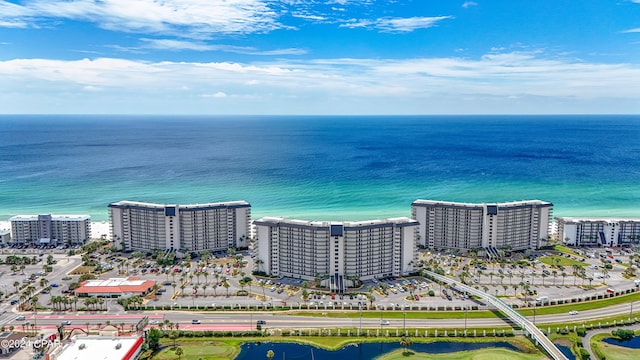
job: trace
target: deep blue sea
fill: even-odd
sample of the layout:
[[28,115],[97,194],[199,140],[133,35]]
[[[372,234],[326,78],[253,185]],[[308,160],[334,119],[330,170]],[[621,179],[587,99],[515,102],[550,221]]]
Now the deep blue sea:
[[410,215],[410,203],[417,199],[475,202],[498,202],[527,199],[538,199],[553,202],[555,216],[640,216],[640,116],[326,116],[250,116],[218,117],[154,116],[11,116],[0,116],[0,221],[15,215],[44,213],[65,214],[89,213],[95,221],[108,220],[107,203],[122,200],[185,204],[240,200],[251,202],[254,219],[264,216],[280,216],[313,220],[359,220]]

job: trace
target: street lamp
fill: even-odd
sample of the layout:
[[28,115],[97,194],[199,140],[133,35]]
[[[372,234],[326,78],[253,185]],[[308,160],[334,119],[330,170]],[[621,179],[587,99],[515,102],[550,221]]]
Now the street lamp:
[[403,328],[406,336],[406,311],[403,311]]
[[467,327],[467,318],[468,312],[468,308],[465,304],[464,308],[465,312],[464,332],[466,335]]
[[360,314],[359,325],[359,331],[361,334],[362,330],[362,307],[363,306],[359,305]]

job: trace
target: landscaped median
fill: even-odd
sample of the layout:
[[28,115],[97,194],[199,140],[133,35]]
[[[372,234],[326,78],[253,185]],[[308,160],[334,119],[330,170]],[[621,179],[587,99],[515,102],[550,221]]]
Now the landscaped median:
[[[603,339],[613,337],[611,333],[596,334],[591,339],[591,346],[596,355],[601,359],[630,360],[635,360],[640,359],[640,349],[636,349],[605,343]],[[635,334],[637,337],[640,333],[640,331],[636,331]]]

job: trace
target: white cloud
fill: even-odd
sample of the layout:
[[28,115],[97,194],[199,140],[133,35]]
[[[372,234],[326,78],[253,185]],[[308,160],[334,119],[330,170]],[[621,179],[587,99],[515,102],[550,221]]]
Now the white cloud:
[[[640,28],[633,28],[631,29],[629,29],[621,32],[625,33],[640,33]],[[640,0],[638,0],[639,1],[640,3]]]
[[[428,103],[440,108],[438,102],[430,103],[429,99],[449,99],[452,103],[447,112],[458,112],[460,98],[475,106],[464,107],[471,112],[487,105],[487,101],[516,99],[525,105],[532,100],[587,104],[594,104],[603,99],[612,99],[619,103],[636,104],[640,94],[640,65],[589,63],[580,60],[547,58],[541,53],[511,52],[487,54],[477,59],[455,58],[421,58],[404,60],[384,59],[320,59],[308,61],[270,61],[251,63],[223,62],[148,62],[107,58],[74,60],[21,59],[0,61],[0,91],[7,96],[0,97],[0,107],[5,111],[32,112],[36,109],[52,112],[45,104],[68,104],[71,112],[78,111],[79,102],[67,100],[83,97],[82,106],[92,105],[107,112],[121,112],[125,110],[106,105],[137,99],[129,111],[160,112],[171,103],[173,111],[229,112],[233,113],[262,112],[283,113],[294,110],[300,113],[330,113],[340,105],[354,112],[370,112],[385,104],[388,113],[403,113],[411,109],[419,112]],[[208,108],[212,103],[223,98],[230,103],[229,108]],[[587,108],[576,106],[573,112],[580,112]]]
[[36,26],[41,22],[60,19],[91,21],[106,29],[121,31],[166,34],[204,38],[213,33],[251,33],[269,31],[283,27],[277,20],[279,14],[269,7],[265,0],[232,0],[220,1],[198,0],[138,0],[134,1],[126,0],[31,0],[23,5],[10,3],[4,0],[0,0],[0,24],[15,24]]
[[467,8],[479,5],[476,2],[472,1],[465,1],[462,5],[463,8]]
[[439,22],[448,19],[452,19],[452,16],[440,16],[436,17],[422,17],[400,18],[382,18],[375,20],[351,19],[340,25],[340,27],[355,28],[376,28],[383,31],[394,32],[410,32],[419,29],[429,28],[435,26]]
[[201,95],[203,97],[208,98],[206,97],[213,98],[224,98],[228,96],[226,93],[222,92],[217,92],[213,94],[205,94]]

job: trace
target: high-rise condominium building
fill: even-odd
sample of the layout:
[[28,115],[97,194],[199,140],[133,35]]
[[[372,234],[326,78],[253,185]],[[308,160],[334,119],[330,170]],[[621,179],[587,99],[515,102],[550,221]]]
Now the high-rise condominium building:
[[84,244],[91,236],[91,223],[89,215],[60,215],[42,214],[40,215],[18,215],[8,219],[11,223],[12,243],[20,244],[41,245],[59,245],[64,244],[75,245]]
[[553,204],[537,200],[487,204],[485,203],[478,204],[423,200],[416,200],[412,205],[412,217],[420,223],[419,232],[419,244],[430,248],[473,249],[486,249],[491,253],[496,253],[495,249],[523,250],[537,248],[544,245],[543,241],[548,240]]
[[621,246],[636,245],[640,244],[640,218],[598,218],[590,217],[584,218],[562,217],[557,217],[556,219],[558,226],[558,235],[562,241],[569,245],[580,246]]
[[316,222],[270,217],[265,217],[254,222],[258,244],[258,254],[257,261],[258,269],[274,276],[284,276],[312,280],[318,277],[328,278],[331,289],[338,292],[345,291],[347,281],[352,277],[364,280],[389,276],[402,276],[411,272],[417,256],[415,239],[418,223],[408,218],[400,218],[355,222]]
[[145,251],[173,249],[198,252],[203,250],[214,251],[222,251],[232,248],[248,248],[250,234],[251,208],[248,202],[242,201],[187,205],[170,205],[125,201],[120,201],[109,205],[112,238],[116,246],[128,250]]

